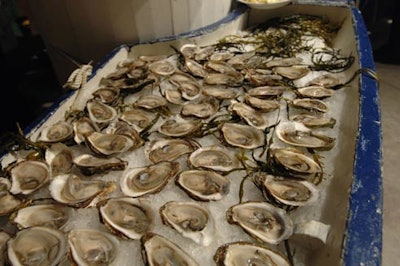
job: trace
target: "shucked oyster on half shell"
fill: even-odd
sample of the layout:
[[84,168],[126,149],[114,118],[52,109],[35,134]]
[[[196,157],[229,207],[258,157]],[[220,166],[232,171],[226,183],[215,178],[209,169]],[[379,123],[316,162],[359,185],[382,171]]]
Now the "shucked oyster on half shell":
[[271,265],[288,266],[290,265],[288,259],[278,252],[264,245],[259,244],[250,242],[246,242],[233,242],[225,244],[219,247],[215,253],[213,258],[217,265],[218,266],[227,266],[246,265],[269,266]]
[[7,241],[11,238],[9,234],[0,230],[0,265],[6,265],[5,262],[5,257],[6,257],[5,253],[7,245]]
[[219,106],[219,102],[216,98],[208,96],[192,101],[190,101],[183,105],[182,109],[181,110],[181,115],[184,116],[191,116],[199,118],[207,118],[213,115],[218,112]]
[[158,132],[164,135],[172,137],[181,137],[193,134],[200,129],[202,125],[202,121],[199,119],[187,119],[183,118],[180,116],[177,116],[166,119],[159,127]]
[[95,153],[101,156],[107,156],[122,153],[127,151],[134,147],[134,141],[130,137],[123,135],[119,134],[105,133],[98,132],[94,132],[86,137],[85,142],[89,149]]
[[50,193],[54,200],[61,203],[74,207],[83,207],[90,206],[95,199],[99,197],[112,192],[115,188],[115,184],[111,182],[107,182],[102,180],[97,180],[93,179],[89,180],[83,180],[78,176],[74,174],[62,174],[54,177],[50,183],[49,187]]
[[255,173],[252,177],[254,182],[261,190],[266,198],[270,200],[270,195],[277,201],[286,205],[293,206],[304,206],[312,203],[317,200],[319,195],[319,191],[315,185],[308,181],[301,179],[297,179],[288,177],[276,176],[270,175],[266,173]]
[[118,198],[110,198],[103,201],[99,202],[97,206],[103,223],[105,223],[109,230],[115,234],[130,239],[139,239],[147,232],[152,231],[154,224],[154,215],[150,203],[143,199],[138,199],[127,197],[120,197]]
[[176,180],[176,184],[180,187],[191,197],[196,200],[207,201],[214,201],[219,200],[223,198],[229,193],[230,185],[230,180],[226,177],[218,173],[211,170],[195,170],[187,170],[180,173]]
[[266,144],[266,140],[265,135],[263,131],[252,126],[235,123],[223,123],[220,127],[220,131],[221,131],[226,142],[231,145],[234,146],[247,149],[254,149],[258,147],[262,146]]
[[136,130],[139,133],[151,126],[157,118],[157,116],[155,113],[139,108],[126,108],[121,114],[119,118],[120,120],[124,121],[133,126]]
[[73,159],[73,163],[77,166],[84,175],[92,175],[98,173],[106,173],[110,171],[118,171],[123,170],[128,166],[128,162],[119,158],[115,157],[104,158],[96,156],[89,154],[81,154]]
[[150,232],[141,237],[142,249],[142,255],[145,265],[153,266],[162,265],[176,265],[197,266],[199,265],[193,258],[180,247],[176,244],[169,240],[163,236],[155,233]]
[[269,126],[268,122],[264,117],[262,112],[256,110],[250,106],[244,103],[240,102],[232,102],[228,109],[231,112],[236,114],[243,119],[250,125],[256,128],[261,129],[263,130]]
[[156,138],[149,142],[145,149],[145,153],[149,160],[153,162],[153,163],[157,163],[163,161],[173,161],[185,154],[191,153],[198,148],[198,144],[190,140],[173,138],[169,139],[163,138]]
[[335,125],[336,121],[335,119],[331,117],[326,117],[321,115],[302,113],[298,114],[297,114],[290,117],[290,120],[297,122],[299,122],[310,128],[325,127],[332,127]]
[[51,174],[53,176],[55,176],[61,174],[70,172],[72,168],[73,164],[73,154],[71,148],[66,145],[62,143],[53,143],[45,152],[45,159],[50,168]]
[[290,148],[274,149],[269,149],[269,157],[268,159],[272,166],[277,168],[281,168],[281,172],[288,176],[292,176],[301,177],[305,179],[309,179],[309,181],[313,181],[315,176],[322,173],[321,167],[312,157],[308,156],[302,151],[296,148],[288,147]]
[[299,147],[311,148],[315,149],[328,150],[332,148],[335,143],[335,139],[325,135],[315,133],[310,129],[306,127],[302,124],[298,122],[281,122],[277,127],[275,132],[278,138],[282,141],[288,144]]
[[50,179],[50,169],[47,163],[43,161],[22,159],[23,160],[18,161],[12,165],[10,165],[7,169],[11,179],[11,185],[10,192],[13,194],[22,194],[27,195],[33,192],[46,185]]
[[42,129],[41,130],[37,139],[37,141],[40,141],[48,143],[63,142],[68,140],[72,138],[73,136],[73,129],[72,125],[68,122],[64,121],[59,121],[55,123],[47,126],[46,126]]
[[237,157],[235,153],[224,147],[216,145],[206,147],[202,147],[198,149],[191,154],[188,159],[190,163],[193,167],[213,170],[221,172],[229,172],[233,170],[241,168],[241,164],[239,159]]
[[169,180],[175,176],[178,173],[180,166],[178,162],[168,162],[165,161],[147,166],[127,169],[123,175],[120,180],[120,186],[122,191],[126,196],[135,197],[139,197],[146,194],[156,193],[160,191],[168,184]]
[[62,228],[68,221],[72,218],[73,212],[72,208],[58,203],[49,203],[33,205],[22,208],[13,213],[10,217],[10,221],[12,221],[20,229],[36,226],[43,226],[58,229]]
[[8,179],[0,177],[0,217],[3,216],[7,215],[11,213],[18,208],[23,204],[23,201],[10,193],[9,188],[11,187],[11,183]]
[[293,223],[289,215],[284,210],[266,202],[249,201],[231,206],[226,212],[226,216],[229,223],[236,224],[242,228],[243,230],[254,238],[271,244],[278,244],[282,241],[287,239],[293,234]]
[[73,122],[72,127],[73,125],[74,135],[74,141],[78,144],[80,144],[84,142],[86,136],[91,134],[92,132],[96,132],[100,131],[99,126],[88,117],[84,116]]
[[195,202],[189,202],[169,201],[160,207],[160,214],[163,223],[174,229],[183,236],[192,240],[198,244],[205,246],[210,245],[213,240],[215,227],[213,218],[207,208]]
[[101,127],[108,124],[112,121],[117,117],[117,110],[113,107],[104,103],[103,103],[98,100],[92,99],[87,102],[86,106],[89,117],[91,120]]
[[68,240],[71,251],[72,257],[74,261],[77,265],[118,265],[119,250],[120,242],[118,238],[110,233],[109,233],[94,229],[74,229],[68,232]]
[[39,226],[35,226],[17,232],[15,236],[8,241],[8,259],[11,265],[47,265],[56,266],[62,261],[68,252],[68,246],[67,239],[64,232],[51,228]]

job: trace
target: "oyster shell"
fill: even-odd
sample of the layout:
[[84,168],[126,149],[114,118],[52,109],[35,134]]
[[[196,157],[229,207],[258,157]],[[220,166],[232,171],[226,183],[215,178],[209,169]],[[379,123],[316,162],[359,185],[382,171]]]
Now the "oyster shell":
[[277,137],[282,141],[288,144],[299,147],[303,147],[315,149],[328,150],[334,146],[335,142],[335,138],[330,137],[325,135],[315,133],[310,129],[306,127],[302,124],[298,122],[281,122],[277,127],[275,132]]
[[68,240],[71,251],[72,257],[77,265],[118,265],[118,258],[120,242],[118,238],[113,235],[109,233],[94,229],[72,229],[68,234]]
[[135,107],[139,107],[151,110],[152,109],[159,108],[167,105],[168,102],[167,102],[165,98],[159,95],[155,95],[151,94],[152,95],[142,95],[138,98],[134,104]]
[[335,90],[316,85],[311,85],[313,86],[308,86],[300,88],[298,88],[295,92],[302,97],[311,98],[315,98],[320,99],[328,97],[333,96],[335,92]]
[[134,147],[134,143],[131,137],[124,136],[126,135],[107,133],[94,132],[86,137],[85,141],[86,145],[90,148],[90,150],[97,154],[101,156],[107,156],[122,153],[127,151]]
[[169,89],[165,89],[164,93],[164,97],[165,97],[167,101],[173,104],[181,105],[182,104],[185,102],[185,98],[184,100],[181,93],[178,89],[167,88]]
[[205,95],[214,97],[217,99],[222,100],[226,100],[233,99],[239,96],[240,92],[241,91],[237,88],[233,88],[222,85],[208,85],[203,87],[202,92]]
[[251,96],[259,98],[275,98],[281,96],[288,88],[284,86],[279,86],[275,85],[277,86],[260,86],[253,88],[249,89],[247,92],[248,95]]
[[26,195],[31,193],[46,185],[50,179],[50,169],[47,163],[43,161],[31,160],[23,159],[11,165],[7,169],[11,178],[11,185],[10,192],[13,194],[22,194]]
[[36,226],[43,226],[58,229],[62,228],[71,218],[73,214],[73,210],[71,208],[61,204],[55,203],[47,203],[45,204],[41,204],[28,206],[20,209],[11,215],[10,220],[20,229]]
[[181,137],[194,134],[196,132],[201,128],[202,124],[201,120],[195,119],[185,119],[180,116],[176,116],[167,119],[161,124],[158,130],[158,132],[164,135],[174,137]]
[[198,144],[192,141],[183,139],[171,139],[157,138],[149,142],[145,149],[145,153],[149,160],[153,162],[153,163],[157,163],[163,161],[173,161],[177,159],[181,156],[192,152],[198,148]]
[[126,122],[134,127],[135,130],[140,133],[141,132],[148,128],[154,123],[157,118],[157,114],[138,108],[129,108],[125,110],[124,110],[120,116],[119,119]]
[[303,61],[303,59],[299,57],[293,57],[291,58],[275,58],[266,62],[265,65],[265,67],[269,68],[281,66],[289,66],[298,65],[302,63]]
[[304,113],[300,114],[294,115],[290,117],[290,120],[297,122],[299,122],[310,128],[323,127],[332,127],[335,125],[336,121],[334,118],[330,117],[326,117],[319,115],[309,114]]
[[190,163],[193,167],[209,169],[222,172],[229,172],[233,170],[241,168],[241,164],[239,160],[235,154],[230,150],[221,146],[214,145],[207,147],[202,147],[191,153],[188,159]]
[[105,158],[100,157],[89,154],[81,154],[73,159],[73,163],[78,167],[83,174],[87,176],[92,175],[98,173],[106,173],[110,171],[118,171],[125,170],[128,164],[128,162],[119,158],[115,157]]
[[191,197],[196,200],[207,201],[215,201],[220,200],[226,196],[229,192],[230,188],[230,180],[226,177],[220,174],[210,170],[195,170],[188,170],[181,172],[175,181],[177,185],[181,188]]
[[74,137],[74,141],[78,144],[80,144],[84,142],[85,141],[85,137],[89,135],[93,132],[99,132],[100,130],[96,123],[94,122],[89,118],[85,116],[84,116],[73,122]]
[[54,176],[61,174],[70,172],[72,168],[73,164],[73,154],[71,148],[66,145],[62,143],[53,143],[45,152],[45,159],[50,168],[51,172],[51,175]]
[[226,61],[230,59],[234,56],[234,53],[233,53],[229,51],[217,51],[213,53],[212,53],[209,58],[210,61]]
[[156,193],[160,191],[168,184],[169,180],[175,176],[178,172],[180,166],[178,162],[167,162],[163,161],[163,162],[158,163],[143,167],[133,168],[127,169],[120,180],[120,186],[123,193],[127,196],[134,197],[138,197],[143,195],[148,194]]
[[154,215],[150,203],[142,199],[136,199],[128,197],[121,197],[117,198],[110,198],[98,203],[99,212],[102,220],[112,232],[130,239],[140,239],[144,234],[152,229],[154,225]]
[[124,121],[114,121],[106,128],[104,132],[107,133],[120,135],[124,135],[132,139],[133,143],[131,149],[132,150],[137,148],[143,145],[144,141],[135,128],[126,122]]
[[231,65],[225,62],[219,61],[207,61],[204,65],[205,69],[207,69],[211,72],[218,72],[223,74],[227,74],[235,76],[238,76],[240,73]]
[[179,50],[182,55],[187,58],[193,58],[195,54],[199,49],[199,47],[198,46],[194,44],[189,43],[181,46]]
[[298,99],[294,99],[291,103],[290,101],[290,106],[297,108],[301,108],[304,109],[311,111],[325,113],[328,111],[328,107],[325,102],[322,101],[318,99],[308,98],[302,98]]
[[23,201],[14,196],[15,195],[10,194],[9,190],[11,186],[11,182],[8,179],[0,177],[0,217],[3,216],[7,215],[11,213],[18,208],[23,204]]
[[7,245],[7,242],[11,237],[6,233],[1,230],[0,231],[0,265],[6,265],[5,262],[5,253]]
[[214,226],[214,221],[207,208],[195,202],[189,202],[169,201],[160,207],[160,214],[163,223],[169,226],[178,232],[183,236],[192,240],[198,244],[205,246],[210,245],[213,239],[215,227]]
[[196,83],[197,81],[197,79],[193,77],[193,76],[183,72],[176,72],[171,76],[169,77],[169,81],[176,86],[179,87],[181,83],[187,83],[185,82],[192,83]]
[[263,99],[251,96],[247,94],[245,94],[244,98],[244,102],[248,104],[250,106],[254,108],[255,108],[261,112],[270,112],[279,109],[280,105],[279,101],[275,100],[273,100]]
[[282,172],[286,175],[300,177],[313,181],[314,177],[319,174],[322,174],[322,170],[319,164],[312,158],[306,155],[301,151],[295,148],[285,148],[283,149],[270,149],[269,151],[270,161],[273,165],[274,168],[278,167],[283,168]]
[[228,73],[209,73],[204,77],[203,82],[204,84],[213,85],[223,85],[235,87],[240,86],[242,85],[244,80],[244,76],[241,74],[237,72],[232,72]]
[[12,266],[13,265],[48,265],[55,266],[64,259],[68,251],[68,246],[67,239],[64,233],[56,229],[38,226],[32,227],[17,232],[15,236],[8,241],[8,258]]
[[217,99],[213,97],[204,97],[199,100],[191,101],[184,104],[181,110],[181,115],[184,116],[192,116],[200,118],[207,118],[213,115],[218,111],[219,107],[219,103]]
[[264,132],[261,130],[248,125],[246,125],[235,123],[223,123],[219,128],[222,133],[224,138],[227,143],[233,146],[240,147],[246,149],[254,149],[262,146],[266,144],[266,140]]
[[185,68],[186,68],[188,72],[190,72],[193,76],[203,78],[207,75],[207,71],[203,68],[203,65],[194,60],[187,58],[185,60]]
[[116,104],[120,98],[119,99],[120,93],[120,89],[113,87],[103,87],[98,89],[92,93],[93,97],[103,103],[111,106]]
[[200,96],[201,94],[201,89],[200,85],[196,82],[182,82],[178,87],[178,89],[180,92],[182,96],[185,100],[193,100]]
[[273,72],[289,79],[293,80],[301,78],[305,76],[309,73],[310,73],[310,68],[309,70],[308,66],[298,65],[295,65],[291,66],[278,66],[273,68]]
[[293,234],[293,223],[289,215],[284,210],[266,202],[249,201],[231,206],[226,212],[226,216],[229,223],[238,225],[247,233],[256,239],[272,244],[278,244],[282,241],[287,239]]
[[78,176],[74,174],[65,174],[54,177],[50,183],[49,188],[50,193],[53,199],[63,204],[74,207],[85,207],[89,206],[93,204],[94,200],[104,195],[112,192],[115,188],[114,183],[101,180],[83,180]]
[[247,265],[267,266],[271,265],[288,266],[291,265],[287,258],[285,257],[279,252],[268,247],[264,245],[259,244],[250,242],[233,242],[222,245],[218,248],[213,257],[215,262],[217,266],[224,266]]
[[248,105],[244,103],[238,102],[233,102],[228,108],[228,110],[236,114],[240,117],[244,119],[249,125],[254,127],[258,129],[262,129],[263,130],[269,126],[268,122],[264,117],[262,112],[256,110]]
[[148,66],[149,70],[158,75],[164,76],[168,76],[173,74],[176,70],[176,67],[168,60],[158,60],[160,61],[155,61],[149,64]]
[[37,139],[37,141],[39,141],[49,143],[62,142],[67,141],[73,137],[74,133],[72,125],[68,122],[64,121],[59,121],[47,126],[46,126],[42,129],[41,130]]
[[318,199],[319,192],[316,186],[311,183],[311,182],[304,180],[266,175],[261,174],[259,182],[262,191],[273,197],[277,201],[287,205],[294,206],[304,206],[314,202]]
[[113,107],[111,106],[94,99],[92,99],[87,102],[86,106],[89,117],[91,120],[101,127],[105,125],[107,125],[117,117],[117,110]]
[[308,82],[306,85],[307,86],[315,85],[320,86],[327,88],[333,88],[338,86],[341,85],[341,82],[335,75],[328,73],[327,74],[319,75]]
[[158,234],[150,232],[141,237],[142,249],[142,256],[144,261],[146,265],[152,266],[161,265],[176,265],[197,266],[199,265],[191,256],[180,247],[166,238]]

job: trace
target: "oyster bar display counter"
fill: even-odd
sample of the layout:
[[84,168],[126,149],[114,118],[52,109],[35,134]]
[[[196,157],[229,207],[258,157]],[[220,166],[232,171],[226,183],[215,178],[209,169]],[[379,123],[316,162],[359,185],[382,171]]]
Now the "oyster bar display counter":
[[347,5],[292,5],[273,10],[251,10],[241,4],[220,22],[192,32],[147,43],[118,47],[97,67],[87,83],[57,104],[54,110],[27,130],[17,146],[2,158],[3,177],[1,181],[1,252],[10,264],[45,259],[49,265],[76,262],[79,266],[97,262],[109,265],[162,265],[166,264],[205,265],[241,265],[250,261],[258,265],[380,265],[381,239],[381,161],[379,111],[373,61],[365,28],[358,10]]

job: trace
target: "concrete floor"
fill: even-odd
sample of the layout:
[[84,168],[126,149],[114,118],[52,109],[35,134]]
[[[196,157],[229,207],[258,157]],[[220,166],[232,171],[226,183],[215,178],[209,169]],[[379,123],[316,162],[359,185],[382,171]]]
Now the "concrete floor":
[[400,241],[400,228],[399,224],[400,216],[400,210],[398,206],[400,199],[400,183],[397,179],[400,168],[399,164],[400,144],[400,121],[399,117],[400,111],[400,84],[398,80],[400,72],[400,65],[393,65],[376,63],[376,68],[380,81],[379,92],[381,108],[381,117],[383,136],[383,189],[384,193],[383,200],[383,244],[382,265],[385,266],[399,265],[400,257],[399,245]]

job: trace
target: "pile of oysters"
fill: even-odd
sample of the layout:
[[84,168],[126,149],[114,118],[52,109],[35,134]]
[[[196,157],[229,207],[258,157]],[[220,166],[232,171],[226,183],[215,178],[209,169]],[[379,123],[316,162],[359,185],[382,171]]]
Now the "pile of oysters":
[[[326,29],[321,26],[321,17],[295,16],[233,36],[226,36],[218,42],[207,45],[186,42],[165,55],[139,55],[119,61],[115,70],[102,77],[96,89],[86,98],[84,108],[67,110],[64,119],[43,125],[35,138],[27,137],[30,149],[13,152],[15,160],[3,166],[0,185],[0,265],[291,265],[297,256],[289,247],[290,238],[296,233],[293,217],[300,208],[318,203],[325,173],[320,152],[328,153],[335,145],[335,114],[331,109],[334,95],[345,84],[340,74],[352,61],[329,46]],[[301,27],[316,22],[321,27],[316,32]],[[282,50],[278,50],[278,40],[288,40]]]

